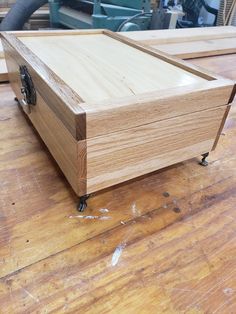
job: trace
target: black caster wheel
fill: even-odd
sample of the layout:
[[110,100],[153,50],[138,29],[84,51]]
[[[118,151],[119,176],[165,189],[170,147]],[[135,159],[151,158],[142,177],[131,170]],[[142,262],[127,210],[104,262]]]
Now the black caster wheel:
[[86,210],[87,205],[87,201],[90,196],[91,195],[84,195],[86,196],[81,196],[79,199],[79,201],[77,206],[77,210],[80,212],[84,212],[85,208]]
[[205,167],[208,166],[208,161],[206,159],[209,155],[209,153],[206,153],[201,156],[203,157],[201,161],[202,162],[199,162],[200,165]]

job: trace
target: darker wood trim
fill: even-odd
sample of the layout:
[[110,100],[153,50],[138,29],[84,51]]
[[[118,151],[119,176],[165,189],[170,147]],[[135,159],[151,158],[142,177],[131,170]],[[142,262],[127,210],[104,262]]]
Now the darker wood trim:
[[186,62],[185,61],[170,55],[154,48],[150,47],[147,46],[129,38],[124,37],[121,35],[108,30],[103,30],[103,34],[135,48],[158,58],[182,69],[205,79],[209,81],[215,80],[221,78],[221,77],[212,73],[211,72],[191,64]]
[[79,196],[83,196],[87,194],[87,140],[82,140],[77,143],[77,148],[78,168],[78,186],[77,195]]
[[236,92],[236,83],[233,87],[233,89],[230,97],[229,100],[228,104],[232,103],[234,99]]
[[216,147],[220,138],[220,136],[224,127],[225,123],[229,113],[231,106],[232,105],[228,105],[224,114],[221,124],[219,129],[214,143],[212,149],[212,151],[215,150]]
[[104,30],[104,29],[86,29],[80,30],[82,29],[58,30],[43,30],[37,31],[39,30],[31,31],[11,31],[5,32],[11,34],[17,37],[28,37],[35,36],[33,37],[48,36],[52,36],[79,35],[98,34],[102,34]]
[[212,57],[216,56],[227,55],[236,53],[236,48],[230,48],[226,49],[222,48],[223,49],[213,50],[207,50],[199,52],[180,53],[174,54],[173,55],[177,57],[185,60],[190,61],[193,59],[198,59],[208,57]]

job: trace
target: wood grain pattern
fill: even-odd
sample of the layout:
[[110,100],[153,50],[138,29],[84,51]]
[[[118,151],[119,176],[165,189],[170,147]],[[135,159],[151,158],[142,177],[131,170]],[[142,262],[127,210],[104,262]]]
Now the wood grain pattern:
[[163,44],[171,44],[173,43],[195,41],[218,39],[235,37],[236,33],[236,30],[234,26],[221,26],[219,27],[193,28],[177,29],[160,30],[142,31],[126,32],[120,33],[124,36],[130,39],[138,41],[144,43],[148,45]]
[[[55,114],[45,102],[41,95],[37,93],[37,106],[32,106],[30,114],[26,113],[43,140],[65,175],[74,190],[78,195],[82,195],[86,194],[86,185],[84,172],[86,174],[86,161],[84,156],[86,156],[86,146],[81,147],[62,122]],[[9,76],[11,81],[11,85],[18,99],[22,98],[20,90],[21,83],[20,78],[15,60],[7,54],[9,72]]]
[[[96,195],[90,200],[88,209],[82,216],[95,219],[81,218],[75,210],[76,197],[46,149],[13,101],[14,95],[8,85],[0,85],[0,185],[1,189],[0,206],[0,312],[11,314],[40,313],[142,313],[190,314],[220,313],[236,313],[235,285],[236,253],[236,218],[235,213],[236,177],[235,173],[236,159],[236,105],[231,110],[219,142],[218,149],[209,155],[210,166],[206,168],[198,166],[196,159],[179,164]],[[236,76],[234,67],[236,55],[191,60],[196,64],[235,80]],[[105,216],[110,219],[98,219]]]
[[[217,150],[210,155],[210,164],[209,168],[199,167],[196,159],[177,165],[115,188],[100,194],[91,199],[87,211],[81,216],[109,216],[107,220],[79,218],[75,210],[75,196],[46,150],[24,118],[12,100],[14,95],[8,86],[0,86],[0,138],[2,144],[0,154],[1,197],[0,202],[0,244],[1,267],[0,294],[1,312],[6,313],[97,313],[129,313],[138,312],[178,314],[182,312],[191,313],[197,312],[202,314],[208,312],[235,313],[236,301],[234,297],[236,243],[235,238],[235,198],[236,180],[234,171],[236,160],[235,142],[236,130],[236,112],[234,107],[231,113]],[[104,208],[109,211],[104,214]]]
[[[145,216],[138,217],[126,225],[118,227],[112,232],[108,232],[99,237],[88,241],[39,263],[29,267],[25,270],[9,277],[7,281],[1,285],[2,293],[1,303],[4,310],[10,312],[12,308],[11,298],[15,300],[16,313],[20,313],[26,308],[30,312],[42,311],[72,313],[83,311],[85,313],[119,313],[133,313],[137,312],[146,313],[178,313],[183,310],[188,313],[195,312],[197,307],[199,313],[217,311],[220,307],[223,313],[234,312],[235,306],[235,298],[232,292],[235,288],[235,237],[235,215],[228,217],[233,211],[233,203],[235,196],[226,203],[227,193],[225,189],[230,183],[235,184],[234,180],[224,180],[225,187],[216,186],[207,190],[208,194],[214,197],[219,203],[201,198],[199,193],[193,194],[195,202],[189,213],[187,202],[190,201],[190,196],[179,201],[182,212],[174,218],[171,203],[166,211],[160,208]],[[121,246],[118,264],[113,266],[112,261],[115,250]],[[219,207],[225,203],[224,211]],[[34,281],[41,282],[41,285],[36,285]],[[231,194],[236,189],[230,188]],[[166,221],[160,221],[160,217]],[[175,224],[170,222],[176,220]],[[164,227],[169,224],[169,228]]]
[[[231,106],[227,106],[227,107],[224,114],[222,121],[217,134],[214,144],[212,148],[212,150],[215,150],[219,141],[221,134],[225,124],[227,118],[230,110],[231,108]],[[232,94],[233,96],[231,97],[234,97],[234,94],[236,93]]]
[[[109,31],[100,31],[100,33],[84,32],[83,36],[73,35],[69,32],[61,33],[60,42],[58,36],[18,37],[7,33],[3,34],[3,39],[11,82],[18,98],[20,98],[19,64],[27,64],[39,96],[39,105],[32,109],[30,118],[75,191],[79,196],[91,193],[187,159],[211,150],[223,125],[225,111],[234,87],[234,83],[215,75],[210,76],[209,72],[188,64],[122,37]],[[105,59],[104,51],[110,51]],[[217,108],[209,112],[209,108]],[[71,135],[66,132],[67,127]],[[69,98],[73,97],[73,103]]]
[[215,27],[169,30],[161,30],[137,32],[122,33],[123,36],[130,39],[136,40],[141,43],[159,50],[179,57],[185,59],[195,58],[207,56],[214,56],[224,54],[230,54],[236,52],[236,48],[235,44],[236,40],[236,31],[234,26],[227,26],[225,27]]
[[19,65],[26,65],[33,79],[35,87],[42,96],[48,105],[57,115],[76,139],[81,139],[85,138],[86,134],[85,113],[79,105],[81,101],[80,97],[75,93],[54,73],[49,69],[35,56],[31,52],[28,48],[23,45],[17,38],[10,34],[2,33],[3,38],[2,40],[5,52],[9,75],[18,75],[19,71]]
[[236,54],[233,54],[229,55],[225,55],[217,56],[213,58],[209,57],[200,58],[191,60],[191,63],[207,69],[210,69],[216,73],[220,75],[236,81]]
[[107,30],[103,32],[103,33],[115,39],[142,51],[145,52],[149,53],[149,54],[167,62],[171,64],[179,67],[183,69],[184,70],[199,76],[207,80],[211,80],[218,79],[222,78],[207,70],[198,68],[198,67],[191,64],[174,56],[171,56],[161,51],[151,47],[151,46],[144,45],[142,42],[136,41],[132,39],[128,39],[118,33],[114,33],[108,30]]
[[[67,179],[77,194],[79,194],[78,185],[78,178],[79,174],[78,170],[78,159],[77,142],[61,122],[50,109],[39,94],[37,94],[37,105],[31,109],[31,112],[28,117],[31,121],[38,132],[51,153],[55,159],[62,170]],[[83,195],[87,191],[81,191]]]
[[225,54],[231,54],[236,52],[236,33],[234,38],[225,38],[211,39],[188,42],[183,43],[183,42],[179,43],[160,45],[152,45],[152,47],[160,50],[183,59],[197,58],[207,56],[213,56]]
[[215,109],[203,111],[157,122],[115,133],[87,140],[87,189],[88,193],[94,192],[115,184],[137,177],[168,166],[204,153],[212,150],[213,145],[226,110],[226,106]]
[[205,82],[205,80],[199,77],[161,60],[139,50],[124,44],[114,39],[103,34],[91,34],[82,36],[70,35],[62,36],[58,41],[58,36],[30,37],[19,37],[19,39],[51,69],[55,73],[67,84],[86,102],[99,102],[103,100],[136,95],[169,88]]
[[[192,86],[192,90],[202,87],[205,80],[210,80],[206,84],[210,89],[215,86],[215,80],[221,80],[221,78],[209,72],[158,52],[153,49],[149,49],[133,41],[125,39],[121,36],[108,31],[100,31],[100,33],[89,31],[79,31],[79,41],[87,45],[79,45],[74,53],[74,59],[78,58],[78,51],[82,50],[79,63],[82,67],[78,73],[71,74],[76,67],[72,66],[69,72],[64,69],[63,64],[69,64],[60,61],[55,54],[45,53],[44,49],[40,49],[35,42],[46,42],[46,48],[50,48],[51,42],[58,43],[57,36],[39,36],[35,39],[31,36],[20,37],[24,32],[19,33],[19,39],[10,34],[3,34],[4,40],[11,44],[5,43],[7,57],[17,60],[18,64],[10,71],[16,72],[19,64],[23,62],[28,65],[37,89],[46,102],[62,121],[76,139],[82,140],[88,137],[104,134],[104,122],[100,120],[104,115],[104,105],[101,113],[100,111],[101,101],[110,97],[115,104],[119,104],[129,101],[131,105],[131,112],[138,102],[141,110],[131,117],[132,121],[128,121],[131,127],[139,120],[138,116],[143,115],[140,99],[145,99],[145,103],[153,104],[153,100],[168,93],[165,89],[159,94],[157,90],[172,85],[173,77],[177,77],[176,84]],[[109,133],[123,129],[122,110],[113,114],[111,108],[107,106],[105,115],[109,125],[105,131]],[[31,42],[31,49],[40,54],[54,62],[54,71],[62,71],[61,75],[66,82],[73,83],[76,93],[56,75],[29,49],[22,44],[20,40]],[[160,69],[163,64],[171,71],[172,75],[167,75],[165,80],[160,80]],[[76,32],[55,32],[61,35],[64,41],[73,42],[71,34],[76,34]],[[108,63],[104,64],[104,51],[110,50],[110,43],[114,44],[115,48],[113,54],[109,53]],[[69,60],[72,49],[66,50],[67,45],[63,45],[65,54],[64,59]],[[95,56],[93,50],[94,38],[100,38],[98,47]],[[129,56],[131,49],[133,57],[129,66],[125,65],[126,60],[123,56]],[[149,113],[144,123],[149,123],[158,120]],[[183,86],[172,90],[173,97],[183,91]],[[150,73],[150,62],[158,67],[158,71]],[[91,102],[83,103],[83,96],[94,99],[90,109]],[[141,56],[147,58],[146,62],[149,66],[145,66],[145,62],[139,62]],[[127,99],[119,100],[120,95],[128,95]],[[83,59],[86,59],[86,71],[83,67]],[[225,81],[225,88],[233,84]],[[107,76],[104,76],[104,68],[108,70]],[[117,64],[113,66],[113,60],[109,58],[117,60]],[[153,94],[148,99],[147,95],[152,92],[158,95]],[[111,80],[111,72],[114,77],[114,71],[117,75]],[[96,117],[100,125],[96,128]],[[199,86],[192,84],[195,79]],[[120,74],[127,70],[126,76]],[[89,72],[87,65],[91,63]],[[94,111],[95,103],[99,103]],[[85,115],[89,115],[87,119],[87,126]],[[140,72],[137,67],[140,63]],[[98,75],[89,75],[96,72]],[[53,52],[53,49],[45,50]],[[145,73],[140,77],[139,73]],[[95,66],[93,58],[96,59]],[[78,84],[78,77],[81,84]],[[153,65],[153,70],[157,70]],[[89,92],[94,89],[94,93]],[[82,96],[77,94],[82,92]],[[113,58],[115,53],[117,57]]]
[[[228,103],[229,94],[234,84],[214,75],[212,76],[206,71],[159,53],[147,49],[131,41],[127,41],[123,37],[108,31],[103,31],[103,35],[84,32],[79,32],[84,35],[77,37],[70,32],[58,33],[64,36],[58,42],[58,36],[51,36],[25,37],[18,37],[25,44],[68,84],[86,101],[80,105],[86,113],[86,128],[87,138],[98,136],[119,131],[129,127],[134,127],[140,124],[144,124],[170,117]],[[108,57],[104,58],[104,51],[109,51]],[[60,53],[55,53],[56,48],[60,49]],[[176,110],[176,101],[180,104]],[[207,83],[202,77],[211,81]],[[180,88],[179,84],[187,85]],[[69,61],[62,63],[61,59]],[[218,83],[211,79],[218,79]],[[128,57],[132,54],[132,60]],[[145,109],[146,115],[142,115]],[[79,64],[75,68],[74,64]],[[173,63],[167,65],[167,62]]]
[[179,88],[160,91],[131,97],[109,100],[98,103],[84,103],[82,108],[86,111],[87,129],[87,138],[91,138],[139,126],[140,125],[147,124],[181,115],[217,107],[218,106],[229,104],[229,99],[234,87],[234,83],[226,80],[215,80],[215,81]]

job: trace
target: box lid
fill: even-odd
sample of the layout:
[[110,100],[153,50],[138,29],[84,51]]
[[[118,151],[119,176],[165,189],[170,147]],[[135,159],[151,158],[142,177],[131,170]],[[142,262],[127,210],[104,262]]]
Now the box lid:
[[[218,101],[223,101],[222,105],[228,102],[232,89],[233,83],[182,61],[134,42],[110,31],[95,30],[93,31],[59,31],[34,33],[36,32],[20,32],[2,34],[5,40],[5,50],[9,43],[21,57],[19,63],[25,63],[28,67],[37,90],[74,136],[78,139],[82,139],[106,134],[124,129],[170,117],[174,115],[186,113],[194,110],[191,103],[178,113],[169,106],[170,102],[176,101],[175,107],[181,107],[177,100],[184,95],[191,95],[194,102],[194,95],[216,89],[227,89],[227,94]],[[124,118],[125,113],[130,116]]]

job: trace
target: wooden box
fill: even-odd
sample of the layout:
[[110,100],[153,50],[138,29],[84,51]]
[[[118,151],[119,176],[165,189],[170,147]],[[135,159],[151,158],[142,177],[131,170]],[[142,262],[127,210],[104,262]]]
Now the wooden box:
[[234,83],[161,52],[146,47],[109,31],[97,30],[82,31],[18,32],[1,34],[11,83],[16,95],[25,111],[77,194],[83,196],[159,169],[194,157],[209,152],[215,148],[235,92]]

